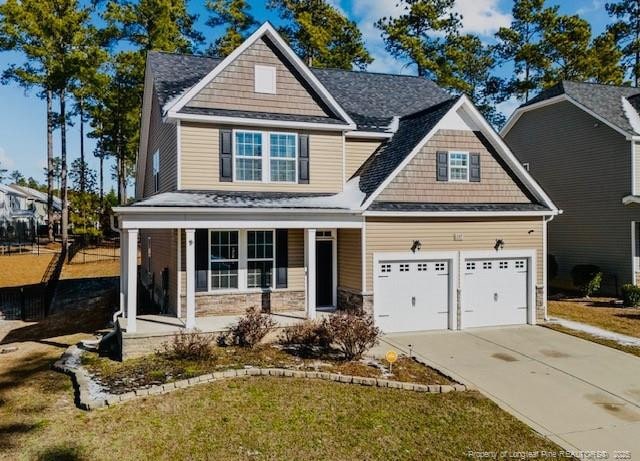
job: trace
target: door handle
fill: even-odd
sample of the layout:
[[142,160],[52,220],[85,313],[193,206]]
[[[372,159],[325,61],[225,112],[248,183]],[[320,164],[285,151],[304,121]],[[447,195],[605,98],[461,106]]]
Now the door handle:
[[496,293],[498,292],[494,293],[494,302],[497,302],[499,297],[498,293]]
[[416,305],[416,297],[414,296],[413,295],[411,299],[412,307],[415,307]]

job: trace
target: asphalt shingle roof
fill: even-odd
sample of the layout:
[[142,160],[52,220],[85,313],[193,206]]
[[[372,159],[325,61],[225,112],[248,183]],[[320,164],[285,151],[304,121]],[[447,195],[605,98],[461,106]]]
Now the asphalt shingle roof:
[[374,201],[368,209],[372,211],[388,211],[417,212],[500,212],[523,211],[546,211],[549,209],[542,205],[530,203],[481,204],[453,203],[424,203],[402,202],[382,202]]
[[346,122],[340,119],[322,116],[304,115],[260,112],[209,108],[195,107],[185,107],[180,110],[180,113],[233,117],[262,119],[269,120],[295,121],[315,123],[338,124],[346,125]]
[[601,117],[610,123],[631,135],[637,135],[623,109],[622,98],[627,98],[638,111],[636,96],[640,95],[640,88],[567,81],[563,81],[553,87],[543,91],[520,107],[524,107],[547,100],[553,97],[565,94]]
[[415,147],[447,113],[453,106],[459,98],[451,98],[434,106],[416,113],[402,117],[399,121],[398,129],[392,138],[387,142],[382,144],[362,165],[353,176],[360,176],[360,190],[365,193],[365,199],[370,196],[411,152]]

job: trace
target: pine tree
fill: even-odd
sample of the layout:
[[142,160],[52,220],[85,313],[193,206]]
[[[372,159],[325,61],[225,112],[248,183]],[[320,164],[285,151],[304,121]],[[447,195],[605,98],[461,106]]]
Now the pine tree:
[[616,2],[606,4],[606,9],[610,16],[617,20],[607,28],[614,36],[622,51],[622,60],[625,70],[629,72],[632,77],[635,86],[638,87],[640,80],[640,0],[620,0]]
[[418,75],[427,77],[437,82],[444,80],[451,71],[445,56],[448,38],[457,35],[461,25],[461,17],[453,11],[455,0],[399,0],[405,12],[397,17],[382,17],[374,25],[381,30],[386,49],[392,56],[416,66]]
[[280,28],[280,32],[289,42],[294,51],[310,66],[325,68],[337,68],[349,70],[354,67],[363,69],[374,60],[365,47],[362,35],[356,24],[326,0],[269,0],[269,8],[277,10],[282,18],[286,21],[286,25]]
[[455,35],[448,38],[445,51],[446,59],[450,63],[447,69],[448,73],[441,78],[440,85],[457,93],[465,93],[490,123],[497,127],[503,126],[505,119],[504,115],[497,111],[496,105],[505,100],[504,80],[492,74],[496,64],[494,49],[490,46],[484,45],[478,36],[469,34],[465,35]]
[[625,79],[625,73],[624,68],[621,64],[623,54],[614,37],[611,32],[605,32],[594,39],[592,43],[592,56],[593,62],[592,78],[595,82],[603,84],[622,85]]
[[509,28],[501,27],[496,34],[498,42],[496,49],[497,55],[503,60],[512,62],[514,66],[513,77],[508,84],[507,92],[515,97],[528,101],[532,93],[540,89],[542,84],[542,78],[549,66],[544,41],[544,34],[557,14],[558,6],[546,8],[544,0],[515,0],[512,12],[513,20]]
[[5,168],[3,168],[1,162],[0,163],[0,185],[5,180],[7,171],[9,171]]
[[545,70],[542,80],[543,86],[548,88],[563,80],[587,81],[593,74],[593,55],[591,47],[591,28],[588,22],[576,15],[561,15],[553,18],[549,27],[545,30],[543,39],[548,55],[549,67]]
[[18,184],[22,181],[24,181],[24,177],[20,171],[18,170],[13,170],[9,175],[9,177],[13,183]]
[[206,24],[211,27],[226,26],[225,33],[214,41],[210,46],[208,50],[208,54],[223,57],[227,56],[247,38],[248,31],[258,23],[253,16],[249,13],[251,7],[246,0],[207,0],[205,6],[213,14],[207,19]]
[[127,202],[127,183],[133,172],[139,136],[140,109],[142,105],[146,52],[152,50],[176,52],[191,52],[203,39],[202,35],[193,28],[197,16],[188,13],[185,0],[141,0],[136,2],[125,0],[109,0],[103,17],[107,26],[102,34],[123,45],[124,50],[119,52],[111,59],[107,89],[101,96],[106,118],[103,122],[104,144],[108,152],[116,158],[116,173],[118,184],[118,195],[121,205]]

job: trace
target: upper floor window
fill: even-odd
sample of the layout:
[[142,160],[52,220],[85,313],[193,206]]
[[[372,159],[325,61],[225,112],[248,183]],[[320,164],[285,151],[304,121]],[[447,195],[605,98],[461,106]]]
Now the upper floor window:
[[262,133],[258,132],[238,131],[235,134],[236,175],[236,179],[243,181],[262,181]]
[[448,161],[449,175],[449,181],[469,181],[469,154],[465,152],[450,152]]
[[234,139],[235,169],[235,179],[239,181],[282,182],[297,182],[297,149],[298,141],[296,133],[283,133],[248,131],[235,131]]
[[255,65],[254,86],[254,91],[257,93],[261,93],[276,94],[276,68],[272,66]]
[[152,170],[153,182],[154,192],[159,192],[159,177],[160,165],[159,150],[156,150],[153,155],[152,160]]

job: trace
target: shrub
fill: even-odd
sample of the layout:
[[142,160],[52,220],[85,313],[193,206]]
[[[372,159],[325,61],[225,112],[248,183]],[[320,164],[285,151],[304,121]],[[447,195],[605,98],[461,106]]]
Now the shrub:
[[372,316],[368,315],[340,314],[333,314],[324,321],[325,327],[332,341],[344,355],[347,360],[352,360],[361,358],[363,354],[377,343],[381,331],[376,327]]
[[632,284],[626,284],[622,286],[622,294],[625,307],[636,307],[640,306],[640,287]]
[[197,329],[192,331],[181,331],[177,334],[173,336],[172,340],[164,344],[160,353],[170,358],[181,360],[206,360],[212,358],[212,348],[211,344],[213,339],[210,335],[203,334]]
[[602,280],[603,275],[598,266],[592,265],[577,265],[572,268],[571,274],[573,285],[581,292],[583,296],[588,297],[599,290]]
[[553,254],[548,254],[547,257],[547,277],[548,281],[552,281],[553,280],[557,277],[559,268],[556,258]]
[[261,341],[277,323],[268,315],[263,313],[258,309],[254,307],[246,310],[245,315],[239,319],[238,323],[231,328],[230,337],[235,344],[245,347],[253,348]]
[[285,329],[280,339],[281,344],[289,346],[297,346],[308,351],[316,349],[328,349],[332,343],[325,322],[321,322],[312,320],[306,320],[290,326]]

